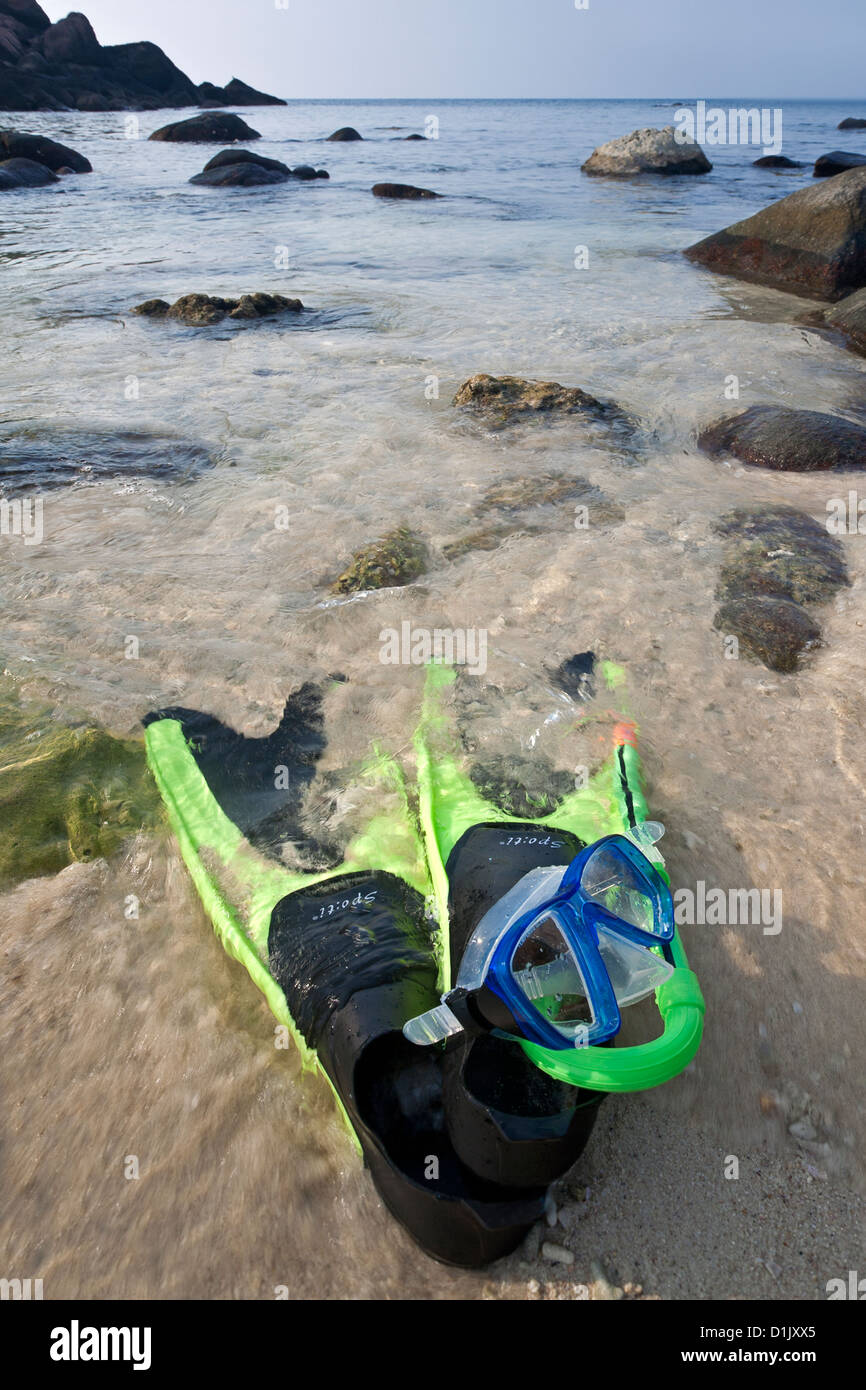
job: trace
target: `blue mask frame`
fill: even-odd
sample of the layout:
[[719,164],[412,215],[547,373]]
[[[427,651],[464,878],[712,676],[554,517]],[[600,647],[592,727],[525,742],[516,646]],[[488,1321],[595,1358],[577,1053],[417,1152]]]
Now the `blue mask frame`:
[[[599,946],[598,926],[640,947],[657,946],[674,938],[673,902],[667,882],[652,862],[624,835],[612,834],[586,847],[570,863],[554,896],[515,921],[496,945],[485,983],[506,1005],[527,1040],[557,1051],[604,1042],[616,1035],[622,1024],[621,1014]],[[594,1018],[568,1035],[544,1018],[514,978],[514,957],[529,928],[551,918],[559,928],[580,969]],[[584,890],[581,881],[588,862],[604,848],[633,873],[646,899],[652,904],[652,927],[639,927],[612,912]]]

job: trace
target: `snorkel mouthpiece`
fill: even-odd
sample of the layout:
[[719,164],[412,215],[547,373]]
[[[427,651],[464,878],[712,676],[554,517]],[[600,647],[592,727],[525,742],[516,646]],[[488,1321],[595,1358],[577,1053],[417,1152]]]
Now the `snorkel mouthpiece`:
[[621,1028],[621,1010],[653,993],[670,978],[674,968],[662,953],[662,944],[674,937],[673,906],[668,886],[657,866],[664,863],[655,845],[665,831],[660,822],[643,822],[624,834],[607,836],[580,851],[570,864],[531,870],[481,918],[464,952],[455,989],[443,996],[441,1005],[404,1024],[404,1036],[416,1045],[432,1045],[460,1033],[492,1032],[561,1051],[609,1041]]

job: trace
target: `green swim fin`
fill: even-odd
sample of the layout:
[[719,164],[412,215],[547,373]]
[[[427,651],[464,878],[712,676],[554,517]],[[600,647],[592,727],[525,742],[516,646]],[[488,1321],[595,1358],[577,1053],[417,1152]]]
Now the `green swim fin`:
[[432,889],[400,767],[386,756],[371,756],[360,777],[377,808],[335,869],[291,871],[275,857],[282,842],[302,843],[299,804],[325,744],[320,691],[307,685],[289,700],[280,727],[264,739],[246,739],[212,717],[188,710],[162,710],[145,720],[148,758],[185,861],[201,899],[227,952],[242,963],[298,1046],[305,1064],[324,1076],[385,1204],[429,1255],[462,1266],[481,1266],[513,1249],[544,1210],[543,1184],[512,1188],[488,1182],[459,1160],[444,1120],[442,1055],[421,1052],[402,1037],[402,1023],[435,1003],[443,944],[426,908]]
[[[655,996],[666,1025],[664,1037],[634,1048],[588,1047],[560,1052],[487,1034],[448,1045],[445,1068],[445,1111],[452,1141],[463,1163],[487,1179],[513,1184],[553,1181],[574,1163],[588,1139],[605,1092],[645,1089],[667,1080],[685,1067],[700,1043],[704,1003],[677,936],[671,946],[672,975]],[[440,921],[443,925],[440,988],[443,993],[453,986],[465,946],[488,909],[534,868],[567,864],[581,848],[609,833],[620,832],[647,819],[633,728],[626,720],[613,727],[610,756],[596,776],[564,798],[555,810],[532,821],[510,815],[482,796],[464,768],[454,725],[446,709],[445,694],[456,678],[453,668],[434,664],[428,668],[422,717],[415,738],[421,823]]]

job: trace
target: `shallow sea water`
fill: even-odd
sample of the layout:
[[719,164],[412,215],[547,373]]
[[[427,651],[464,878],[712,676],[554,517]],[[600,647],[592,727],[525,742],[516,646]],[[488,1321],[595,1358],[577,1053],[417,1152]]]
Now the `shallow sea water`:
[[[585,178],[578,167],[596,144],[639,126],[672,121],[674,103],[305,103],[245,113],[267,155],[329,168],[331,181],[239,191],[188,186],[213,149],[127,139],[124,115],[29,116],[25,123],[87,153],[97,172],[2,202],[0,312],[6,349],[0,430],[158,433],[206,447],[215,465],[191,482],[98,482],[46,494],[43,544],[4,539],[0,559],[1,665],[29,691],[131,734],[154,705],[200,707],[252,735],[274,727],[290,690],[338,671],[349,680],[329,697],[323,774],[352,766],[375,737],[407,756],[422,686],[416,667],[382,665],[380,631],[401,625],[486,629],[489,664],[467,733],[492,754],[541,754],[561,770],[586,759],[548,714],[563,709],[546,672],[586,649],[626,668],[626,686],[606,700],[638,720],[650,808],[669,827],[664,846],[674,884],[782,889],[784,928],[686,926],[683,937],[708,1001],[706,1039],[692,1070],[658,1093],[608,1102],[572,1185],[592,1187],[569,1236],[577,1259],[567,1277],[521,1252],[480,1277],[446,1271],[424,1258],[384,1215],[344,1136],[327,1090],[272,1044],[272,1019],[243,971],[222,955],[169,836],[141,837],[122,859],[22,885],[1,900],[7,971],[0,1069],[7,1105],[2,1240],[12,1264],[46,1280],[46,1296],[269,1297],[278,1283],[298,1297],[526,1297],[532,1277],[552,1296],[572,1296],[595,1260],[667,1297],[823,1297],[826,1281],[855,1267],[862,1242],[864,887],[864,538],[842,539],[852,584],[819,613],[825,643],[794,676],[727,659],[712,623],[721,547],[711,522],[736,505],[791,502],[817,517],[856,480],[760,473],[710,461],[696,450],[696,430],[727,410],[725,377],[738,375],[741,405],[771,402],[865,418],[865,361],[800,321],[810,302],[711,276],[678,254],[688,244],[809,182],[810,168],[778,174],[750,167],[759,149],[707,149],[716,169],[705,178],[619,182]],[[620,403],[641,423],[633,448],[576,421],[490,430],[450,406],[456,387],[477,371],[558,380]],[[531,514],[542,530],[448,563],[440,546],[481,522],[475,508],[491,484],[555,470],[587,478],[625,511],[622,523],[575,528],[567,505]],[[195,330],[130,316],[144,298],[262,289],[300,296],[308,310],[297,320]],[[430,571],[413,587],[334,601],[327,588],[360,545],[405,521],[429,544]],[[849,107],[787,103],[784,152],[807,163],[838,142],[834,129]],[[826,1109],[816,1152],[797,1145],[760,1096],[787,1083]],[[383,203],[368,191],[383,179],[421,184],[449,196],[436,204]],[[326,144],[321,138],[343,123],[360,128],[365,144]],[[438,141],[401,143],[432,114],[440,119]],[[145,904],[137,925],[122,919],[127,892]],[[143,1179],[124,1181],[123,1157],[139,1154]],[[141,115],[141,135],[182,114]],[[742,1159],[738,1184],[722,1178],[728,1154]],[[846,132],[845,148],[866,149],[864,132]],[[575,247],[589,247],[589,269],[574,268]],[[139,638],[138,660],[124,658],[128,635]]]

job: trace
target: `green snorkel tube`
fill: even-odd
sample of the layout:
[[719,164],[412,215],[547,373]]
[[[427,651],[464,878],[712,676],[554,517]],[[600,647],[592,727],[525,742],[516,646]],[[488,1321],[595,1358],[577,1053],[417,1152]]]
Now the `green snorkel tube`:
[[[525,1040],[519,1044],[529,1061],[555,1080],[592,1091],[620,1093],[651,1089],[678,1076],[694,1057],[702,1038],[705,1005],[697,978],[691,970],[677,930],[669,946],[674,971],[654,994],[664,1025],[664,1034],[650,1042],[622,1048],[591,1046],[556,1051]],[[421,723],[415,737],[420,816],[440,922],[447,923],[449,911],[449,878],[445,868],[455,847],[472,827],[483,823],[524,824],[484,799],[461,767],[450,745],[450,724],[442,708],[441,693],[456,679],[453,668],[433,664],[428,670]],[[632,726],[623,720],[614,728],[612,761],[585,787],[567,796],[555,811],[536,820],[534,826],[555,832],[570,832],[589,844],[605,834],[626,831],[647,819],[647,809],[640,783],[639,761]],[[440,982],[444,991],[453,983],[447,930],[440,935],[444,946]]]

